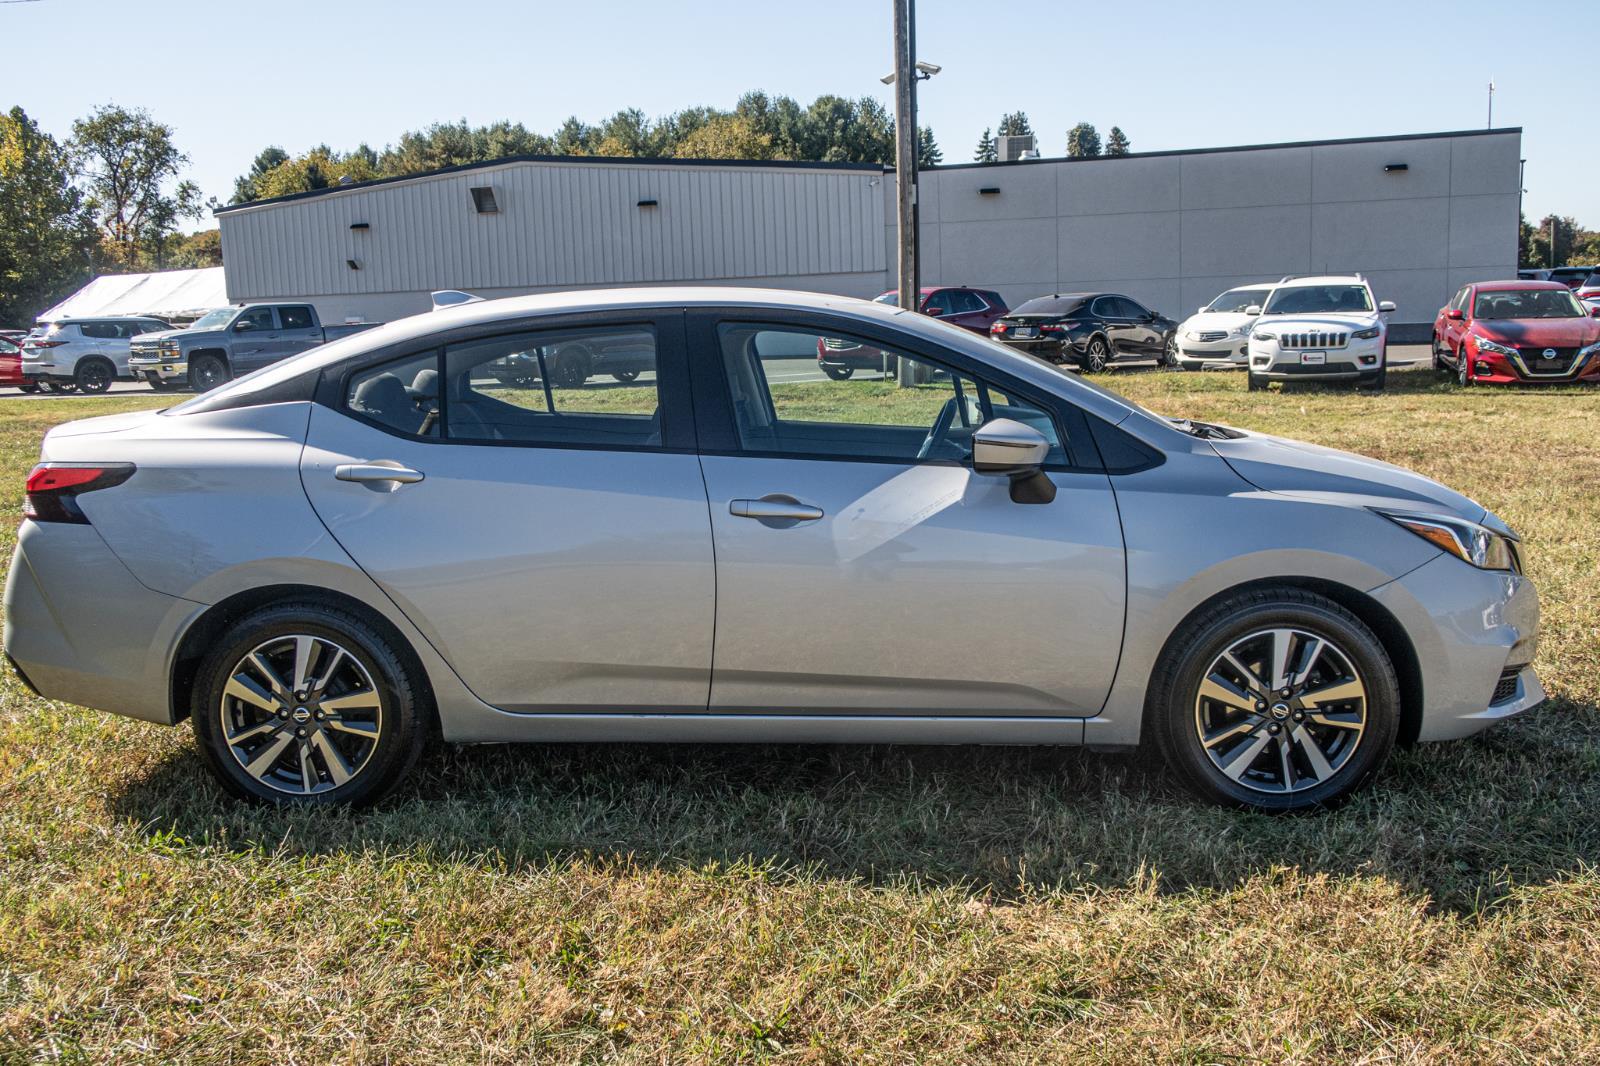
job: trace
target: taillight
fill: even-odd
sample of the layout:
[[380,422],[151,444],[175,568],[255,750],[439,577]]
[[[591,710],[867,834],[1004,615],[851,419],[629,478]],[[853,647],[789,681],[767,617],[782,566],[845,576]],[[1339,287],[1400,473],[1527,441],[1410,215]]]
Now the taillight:
[[61,341],[36,340],[25,342],[26,347],[40,348],[43,349],[61,346],[67,342]]
[[1005,333],[1008,327],[1006,323],[998,321],[991,324],[990,331],[993,333],[1001,334]]
[[1047,324],[1039,326],[1042,333],[1060,333],[1066,331],[1066,326],[1059,324]]
[[136,471],[133,463],[41,463],[33,469],[26,482],[24,516],[38,522],[89,524],[75,498],[85,493],[115,486],[125,482]]

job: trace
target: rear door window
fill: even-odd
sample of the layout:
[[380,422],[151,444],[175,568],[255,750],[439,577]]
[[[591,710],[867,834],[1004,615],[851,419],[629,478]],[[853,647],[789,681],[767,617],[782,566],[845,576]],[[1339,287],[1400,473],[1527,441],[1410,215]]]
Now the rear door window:
[[118,335],[116,324],[107,322],[86,322],[78,325],[78,329],[82,336],[93,339],[115,339]]
[[310,308],[303,306],[287,306],[278,308],[283,330],[299,330],[313,328],[313,316]]

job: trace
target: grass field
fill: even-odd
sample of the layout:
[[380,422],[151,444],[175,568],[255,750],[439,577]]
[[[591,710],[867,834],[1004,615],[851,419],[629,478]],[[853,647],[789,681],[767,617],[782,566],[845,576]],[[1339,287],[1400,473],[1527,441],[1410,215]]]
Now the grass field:
[[[1553,699],[1544,709],[1468,741],[1398,753],[1375,786],[1337,814],[1276,820],[1202,808],[1134,759],[1063,750],[653,746],[481,748],[435,753],[394,799],[368,814],[247,809],[226,801],[204,776],[187,729],[164,730],[33,698],[9,675],[0,684],[0,1061],[497,1062],[1591,1062],[1600,1060],[1600,551],[1600,392],[1461,391],[1420,370],[1392,374],[1385,395],[1315,390],[1247,394],[1241,374],[1119,373],[1108,384],[1158,410],[1314,440],[1407,465],[1469,493],[1521,531],[1545,607],[1539,668]],[[40,433],[61,420],[161,403],[123,398],[0,402],[0,545],[7,549]]]

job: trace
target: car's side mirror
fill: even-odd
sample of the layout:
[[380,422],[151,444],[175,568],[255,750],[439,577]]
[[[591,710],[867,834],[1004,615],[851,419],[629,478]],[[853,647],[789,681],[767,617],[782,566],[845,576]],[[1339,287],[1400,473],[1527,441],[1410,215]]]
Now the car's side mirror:
[[1056,496],[1056,487],[1041,470],[1050,450],[1049,441],[1035,429],[1013,419],[997,418],[982,425],[973,434],[973,467],[977,473],[1010,478],[1010,497],[1016,503],[1050,503]]
[[1596,304],[1591,310],[1590,313],[1592,317],[1600,318],[1600,304]]
[[1202,305],[1197,309],[1197,313],[1205,313],[1209,310],[1208,306]]
[[1464,319],[1464,314],[1462,310],[1458,309],[1449,309],[1446,313],[1446,317],[1452,320],[1460,321]]
[[935,306],[928,306],[923,309],[923,313],[927,315],[937,317],[945,314],[942,308]]
[[1393,312],[1397,309],[1395,303],[1391,301],[1381,301],[1378,308],[1381,313],[1388,313]]
[[1261,305],[1252,304],[1247,307],[1244,313],[1251,316],[1259,316],[1263,313],[1263,309]]
[[242,320],[235,324],[233,328],[234,332],[243,332],[248,331],[253,328],[252,323],[248,320]]

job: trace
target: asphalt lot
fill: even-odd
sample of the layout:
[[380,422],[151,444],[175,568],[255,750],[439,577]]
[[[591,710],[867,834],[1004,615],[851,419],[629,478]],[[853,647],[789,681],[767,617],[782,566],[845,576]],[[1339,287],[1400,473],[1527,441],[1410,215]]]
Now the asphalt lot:
[[[825,379],[814,360],[809,358],[768,359],[764,362],[770,382],[793,382]],[[1400,367],[1427,361],[1430,356],[1428,345],[1397,345],[1390,348],[1390,365]],[[156,394],[147,384],[128,381],[116,381],[104,395]],[[24,394],[9,387],[0,391],[0,400],[27,400],[48,399],[62,394],[44,392]],[[1152,368],[1154,364],[1138,363],[1114,369],[1110,380],[1114,380],[1115,373],[1144,372]],[[191,394],[187,392],[169,393],[174,403]],[[1228,372],[1225,367],[1216,372]]]

